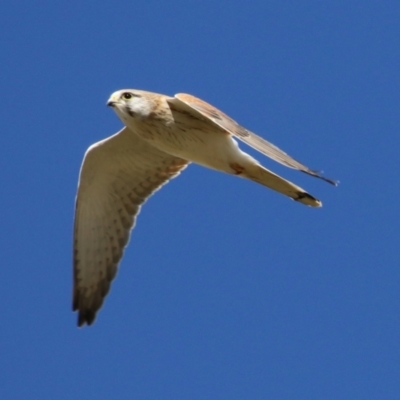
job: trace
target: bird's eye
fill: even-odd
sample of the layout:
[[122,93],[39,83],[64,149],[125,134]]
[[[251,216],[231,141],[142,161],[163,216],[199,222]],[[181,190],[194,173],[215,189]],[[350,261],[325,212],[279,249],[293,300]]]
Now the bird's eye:
[[131,93],[127,92],[126,92],[122,94],[122,97],[127,100],[131,99],[133,97]]

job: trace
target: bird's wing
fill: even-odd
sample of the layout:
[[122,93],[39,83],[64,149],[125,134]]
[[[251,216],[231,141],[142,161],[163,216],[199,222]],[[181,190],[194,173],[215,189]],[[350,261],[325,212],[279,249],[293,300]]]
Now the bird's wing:
[[255,149],[274,160],[288,167],[296,169],[308,174],[322,179],[334,185],[338,185],[336,181],[322,176],[320,172],[311,169],[297,161],[274,145],[261,137],[243,127],[224,113],[213,106],[191,95],[180,93],[167,101],[175,107],[194,114],[198,117],[200,115]]
[[76,203],[74,233],[74,273],[73,310],[78,312],[78,326],[92,323],[110,287],[110,283],[116,274],[118,265],[128,240],[141,206],[151,194],[186,167],[189,162],[163,152],[148,144],[126,127],[116,134],[91,146],[85,154],[80,174]]

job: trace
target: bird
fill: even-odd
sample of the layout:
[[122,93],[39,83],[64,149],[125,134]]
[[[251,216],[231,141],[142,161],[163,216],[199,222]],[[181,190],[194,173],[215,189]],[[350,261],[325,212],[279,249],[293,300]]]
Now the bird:
[[193,163],[253,181],[308,206],[321,208],[322,202],[296,185],[268,170],[251,156],[240,149],[236,138],[264,155],[288,167],[293,168],[337,186],[337,181],[324,177],[320,172],[310,169],[287,154],[271,143],[240,125],[217,108],[190,94],[179,93],[172,97],[147,91],[132,89],[122,89],[113,93],[107,102],[108,106],[113,109],[124,125],[119,132],[90,146],[85,153],[80,171],[75,206],[73,250],[73,311],[77,312],[77,326],[92,325],[115,276],[124,251],[142,205],[156,191],[173,178],[177,177],[189,164]]

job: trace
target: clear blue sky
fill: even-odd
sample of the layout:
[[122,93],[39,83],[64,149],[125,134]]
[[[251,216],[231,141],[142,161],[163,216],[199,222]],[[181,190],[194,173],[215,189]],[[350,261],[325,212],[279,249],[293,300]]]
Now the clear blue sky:
[[[0,370],[0,399],[400,399],[399,128],[400,2],[396,1],[163,1],[15,1],[4,2],[0,7],[1,167]],[[151,199],[143,209],[111,291],[93,326],[78,330],[70,305],[72,285],[71,250],[74,203],[79,168],[87,146],[118,131],[122,124],[105,103],[112,91],[128,87],[170,94],[188,92],[205,99],[312,168],[325,170],[325,174],[342,182],[337,188],[257,156],[268,167],[303,187],[324,202],[322,210],[305,207],[252,183],[193,165]]]

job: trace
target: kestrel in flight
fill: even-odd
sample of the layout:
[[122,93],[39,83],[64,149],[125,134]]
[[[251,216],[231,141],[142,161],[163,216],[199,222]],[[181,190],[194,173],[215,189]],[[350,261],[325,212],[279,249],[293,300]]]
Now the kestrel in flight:
[[235,139],[239,139],[263,154],[282,164],[337,185],[335,181],[330,180],[301,164],[272,144],[241,126],[225,114],[209,104],[189,94],[178,94],[173,97],[139,90],[124,89],[113,93],[107,103],[114,110],[126,127],[112,136],[90,146],[84,157],[80,173],[76,202],[74,233],[74,273],[73,310],[78,312],[78,325],[92,324],[110,287],[141,206],[156,190],[180,173],[191,162],[254,181],[311,207],[321,207],[321,202],[299,187],[275,174],[262,166],[254,158],[240,150]]

